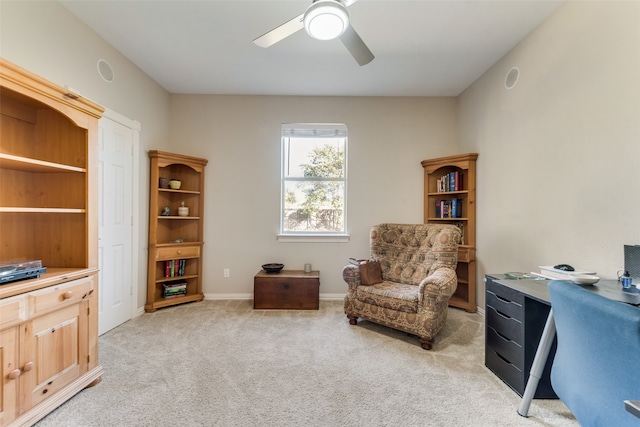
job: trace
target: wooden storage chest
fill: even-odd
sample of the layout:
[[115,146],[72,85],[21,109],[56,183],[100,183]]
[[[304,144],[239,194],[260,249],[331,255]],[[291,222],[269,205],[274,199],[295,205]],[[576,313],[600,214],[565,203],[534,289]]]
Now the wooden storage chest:
[[319,310],[319,271],[313,271],[306,273],[301,270],[283,270],[278,273],[267,273],[263,270],[255,275],[254,280],[254,309],[284,309],[315,310]]

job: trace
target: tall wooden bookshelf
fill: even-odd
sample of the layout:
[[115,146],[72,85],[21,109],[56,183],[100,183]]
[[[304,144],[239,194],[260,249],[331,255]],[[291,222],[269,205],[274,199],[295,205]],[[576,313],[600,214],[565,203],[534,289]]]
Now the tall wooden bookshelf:
[[464,154],[425,160],[421,162],[424,169],[424,223],[446,223],[458,225],[463,230],[463,242],[459,245],[457,271],[458,281],[457,290],[450,300],[448,305],[464,309],[469,312],[476,312],[477,308],[476,297],[476,261],[475,257],[476,237],[476,211],[475,207],[476,187],[476,165],[477,153]]
[[[202,289],[202,261],[204,206],[204,170],[207,163],[206,159],[153,150],[148,152],[151,162],[150,195],[148,278],[146,312],[153,312],[160,308],[190,302],[201,301],[205,298]],[[165,294],[165,286],[183,286],[187,284],[184,293],[170,295]],[[161,185],[160,178],[180,181],[180,188],[173,188]],[[179,209],[183,205],[189,209],[188,215],[179,215]]]

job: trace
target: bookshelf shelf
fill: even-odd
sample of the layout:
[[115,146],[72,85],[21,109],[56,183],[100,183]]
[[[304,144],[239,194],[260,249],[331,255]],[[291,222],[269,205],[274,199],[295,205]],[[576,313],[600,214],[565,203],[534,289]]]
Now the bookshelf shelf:
[[475,235],[476,222],[475,205],[476,177],[476,165],[477,153],[464,154],[425,160],[421,162],[424,169],[424,223],[447,223],[459,226],[463,232],[463,240],[458,251],[458,263],[456,271],[458,278],[458,286],[456,292],[449,301],[449,305],[464,309],[469,312],[477,312],[476,294]]

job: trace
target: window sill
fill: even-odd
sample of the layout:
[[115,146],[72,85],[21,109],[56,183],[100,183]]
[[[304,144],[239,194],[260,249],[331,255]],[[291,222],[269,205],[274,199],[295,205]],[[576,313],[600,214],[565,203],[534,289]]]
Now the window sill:
[[300,235],[278,234],[276,239],[280,242],[285,243],[344,243],[349,242],[350,236],[346,234],[336,235],[314,235],[310,234],[306,235]]

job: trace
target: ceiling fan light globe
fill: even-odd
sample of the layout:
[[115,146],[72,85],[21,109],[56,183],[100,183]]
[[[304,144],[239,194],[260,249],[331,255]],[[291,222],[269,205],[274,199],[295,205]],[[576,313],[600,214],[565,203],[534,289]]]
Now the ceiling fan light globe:
[[303,18],[305,30],[311,37],[320,40],[330,40],[341,36],[346,30],[349,24],[349,16],[346,8],[341,2],[334,0],[316,0],[306,11]]

